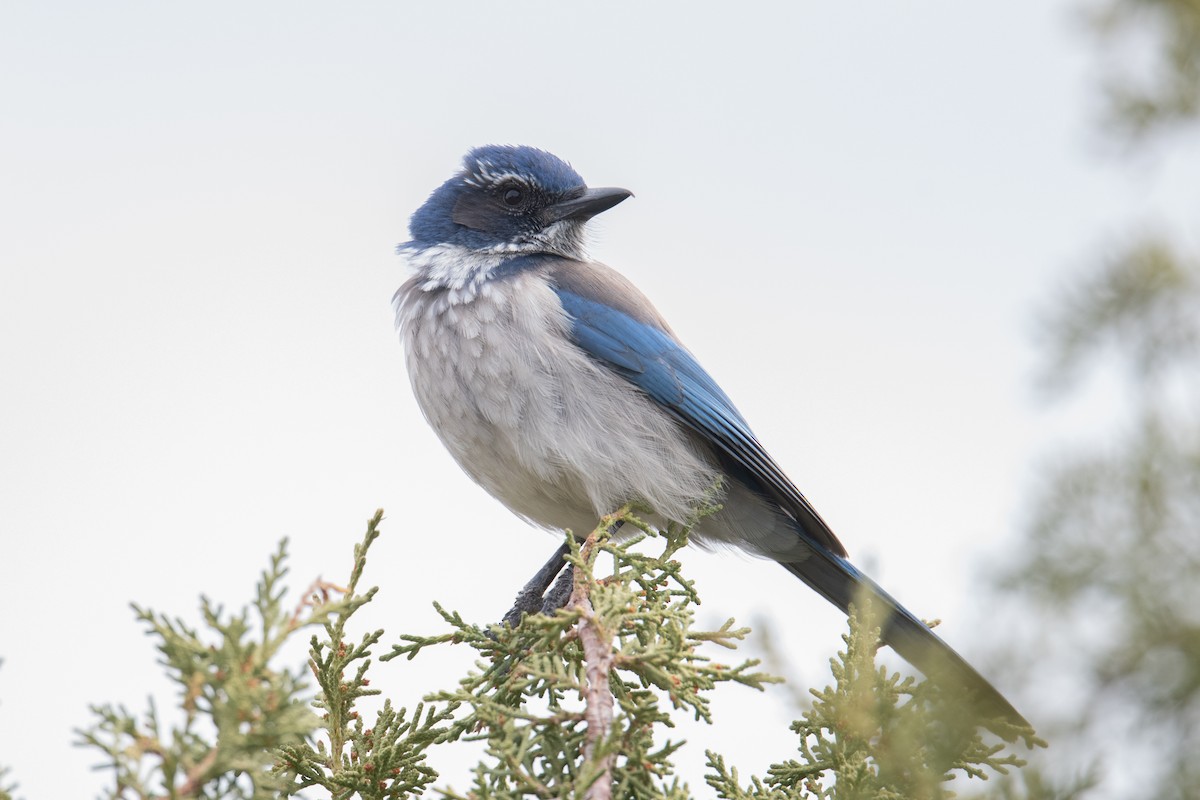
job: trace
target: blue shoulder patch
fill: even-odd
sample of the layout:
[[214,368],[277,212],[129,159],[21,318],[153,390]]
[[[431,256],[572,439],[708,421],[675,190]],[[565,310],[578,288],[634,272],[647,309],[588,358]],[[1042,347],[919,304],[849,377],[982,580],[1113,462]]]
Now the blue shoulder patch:
[[701,416],[714,413],[742,426],[747,425],[729,399],[686,349],[659,328],[640,322],[621,311],[561,289],[556,289],[565,311],[574,319],[572,335],[576,344],[595,358],[604,362],[659,403],[679,413],[694,405],[708,409]]

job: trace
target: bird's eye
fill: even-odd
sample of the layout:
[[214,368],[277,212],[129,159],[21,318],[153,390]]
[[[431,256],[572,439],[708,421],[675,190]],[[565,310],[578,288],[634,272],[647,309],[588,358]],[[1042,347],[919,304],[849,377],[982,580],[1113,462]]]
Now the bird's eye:
[[517,188],[508,188],[503,192],[502,197],[504,203],[511,207],[520,206],[524,199],[524,192]]

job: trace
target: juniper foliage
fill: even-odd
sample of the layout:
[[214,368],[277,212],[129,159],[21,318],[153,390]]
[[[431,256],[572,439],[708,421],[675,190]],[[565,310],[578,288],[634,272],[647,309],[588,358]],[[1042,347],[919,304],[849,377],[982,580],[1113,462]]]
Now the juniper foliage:
[[372,651],[385,633],[381,629],[361,635],[357,644],[348,641],[347,624],[356,611],[375,597],[378,586],[359,595],[357,587],[365,566],[369,547],[378,537],[383,514],[380,509],[369,522],[363,541],[355,545],[351,576],[340,603],[323,619],[324,636],[311,637],[309,666],[319,688],[312,705],[323,711],[318,735],[299,743],[282,746],[275,774],[288,778],[287,794],[294,794],[313,786],[322,788],[333,798],[363,798],[367,800],[394,800],[421,794],[438,776],[425,762],[426,749],[443,739],[457,706],[454,702],[438,706],[418,704],[411,715],[404,708],[396,709],[387,699],[368,728],[356,706],[361,698],[380,695],[380,690],[368,688]]
[[175,724],[161,717],[152,699],[141,716],[120,705],[105,704],[90,707],[97,721],[78,732],[78,744],[101,752],[105,758],[99,768],[111,771],[112,783],[99,795],[104,798],[270,798],[285,790],[289,782],[274,771],[277,748],[302,742],[318,727],[319,719],[311,712],[302,669],[278,665],[281,647],[300,629],[323,623],[352,604],[331,585],[317,581],[294,610],[284,605],[287,547],[284,539],[257,583],[254,602],[232,615],[202,596],[200,626],[133,605],[136,616],[156,641],[162,664],[180,699],[170,718],[181,717]]
[[[708,750],[708,783],[724,800],[947,800],[957,795],[947,785],[961,779],[987,780],[989,774],[1007,774],[1011,768],[1023,766],[1025,762],[995,738],[983,739],[976,718],[963,710],[968,707],[930,683],[892,672],[876,663],[880,632],[873,608],[866,604],[851,609],[848,633],[842,636],[846,647],[830,660],[834,685],[812,692],[813,704],[790,728],[798,737],[796,748],[799,756],[770,765],[765,778],[754,776],[743,786],[736,769],[728,768],[722,755]],[[1029,731],[1012,728],[1007,733],[1024,735],[1031,746],[1045,746]]]
[[[406,635],[379,659],[417,658],[430,648],[462,643],[478,652],[477,667],[451,688],[433,692],[411,714],[386,699],[367,725],[361,701],[381,695],[368,678],[383,630],[352,636],[348,630],[355,612],[374,599],[377,589],[358,591],[369,547],[379,534],[382,511],[369,522],[345,587],[317,581],[290,615],[282,607],[285,545],[275,554],[250,607],[231,617],[203,600],[204,630],[139,608],[137,614],[158,642],[164,665],[179,688],[184,723],[168,731],[153,708],[137,719],[122,707],[97,706],[98,723],[81,734],[81,742],[102,752],[115,781],[106,798],[260,798],[284,796],[397,799],[420,796],[439,779],[425,761],[430,748],[481,740],[486,749],[465,790],[437,789],[446,798],[622,798],[683,800],[694,795],[676,771],[674,756],[685,743],[670,733],[681,716],[713,723],[710,696],[721,683],[761,690],[780,680],[757,670],[754,659],[725,664],[712,659],[713,647],[733,650],[750,632],[730,620],[714,631],[695,628],[696,588],[673,557],[688,541],[685,527],[655,531],[627,507],[607,518],[583,541],[568,540],[575,579],[567,606],[553,614],[527,615],[517,626],[477,625],[435,603],[448,630],[433,636]],[[710,751],[707,783],[721,798],[946,798],[949,779],[985,777],[1021,763],[997,743],[984,743],[974,723],[946,711],[958,707],[925,683],[888,673],[874,665],[879,630],[867,612],[852,617],[845,650],[832,660],[835,685],[814,694],[813,707],[791,728],[799,736],[798,749],[744,788],[720,755]],[[306,698],[301,671],[276,667],[281,643],[311,625],[322,629],[310,639],[309,670],[316,683],[316,697]],[[608,536],[619,522],[639,534],[618,543]]]
[[[478,668],[455,689],[430,695],[431,701],[460,703],[470,711],[452,725],[447,740],[474,738],[487,742],[487,759],[475,768],[473,785],[466,791],[443,790],[449,798],[585,797],[670,798],[693,796],[677,775],[671,758],[685,743],[669,738],[673,713],[681,712],[712,723],[708,696],[720,683],[737,683],[760,690],[780,679],[756,671],[754,659],[730,666],[711,661],[702,646],[709,642],[732,649],[750,632],[730,620],[715,632],[693,628],[698,594],[672,557],[686,542],[687,530],[677,527],[662,532],[662,551],[650,557],[635,549],[654,532],[626,508],[601,524],[582,545],[571,542],[570,561],[576,569],[575,593],[567,607],[552,616],[527,616],[516,629],[476,627],[438,606],[451,631],[434,637],[409,636],[385,658],[414,657],[428,647],[452,642],[468,644],[480,653]],[[814,693],[814,705],[791,729],[799,735],[799,757],[782,761],[744,788],[719,754],[710,751],[707,781],[719,796],[733,800],[756,798],[949,798],[946,782],[1004,772],[1024,763],[1000,741],[984,741],[974,720],[933,685],[881,669],[874,662],[880,632],[869,608],[851,617],[846,649],[831,661],[836,685]],[[590,625],[600,631],[613,659],[600,691],[611,692],[616,706],[598,747],[589,752],[589,710],[597,700],[584,633]],[[640,538],[616,544],[606,536],[617,520],[642,530]],[[612,563],[600,576],[598,563]]]
[[[482,628],[437,605],[450,631],[433,637],[406,636],[385,658],[415,657],[429,647],[452,642],[466,644],[479,652],[478,670],[465,677],[456,689],[434,693],[429,700],[463,704],[469,711],[452,725],[446,740],[483,739],[488,758],[475,769],[473,785],[468,792],[445,791],[449,798],[569,797],[681,798],[689,795],[675,774],[672,756],[684,742],[662,737],[677,712],[711,722],[709,694],[720,683],[734,683],[760,690],[778,679],[754,670],[754,659],[728,665],[714,661],[701,650],[706,642],[732,650],[750,632],[729,620],[716,631],[694,629],[694,607],[699,601],[694,584],[680,574],[680,563],[671,557],[686,544],[686,529],[674,526],[662,532],[660,553],[648,556],[636,548],[656,533],[627,508],[605,519],[582,544],[568,539],[576,579],[570,603],[553,615],[528,615],[515,629],[499,625]],[[641,531],[635,538],[616,543],[606,533],[620,523]],[[609,714],[598,723],[595,711],[607,704]],[[605,575],[598,576],[600,564],[608,564]]]

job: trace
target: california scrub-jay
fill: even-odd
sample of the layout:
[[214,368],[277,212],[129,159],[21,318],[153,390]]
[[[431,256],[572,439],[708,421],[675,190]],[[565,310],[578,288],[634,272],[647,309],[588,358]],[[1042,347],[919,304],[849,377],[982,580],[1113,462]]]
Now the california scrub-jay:
[[1028,724],[1006,699],[929,628],[847,560],[844,546],[759,442],[733,403],[676,337],[657,310],[626,278],[583,254],[585,222],[631,196],[624,188],[589,188],[569,165],[548,152],[525,146],[485,146],[466,154],[462,170],[441,185],[410,219],[411,240],[398,248],[415,273],[395,294],[394,305],[413,391],[428,422],[468,476],[534,526],[579,533],[592,530],[600,517],[633,500],[655,510],[655,522],[690,520],[698,501],[719,482],[722,510],[700,521],[690,538],[701,545],[730,545],[776,561],[844,612],[855,599],[867,595],[886,616],[882,639],[922,672],[973,690],[980,714]]

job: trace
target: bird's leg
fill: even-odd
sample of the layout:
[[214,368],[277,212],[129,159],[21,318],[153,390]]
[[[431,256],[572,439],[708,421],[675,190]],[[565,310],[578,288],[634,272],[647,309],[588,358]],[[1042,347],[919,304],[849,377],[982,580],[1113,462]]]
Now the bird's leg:
[[567,564],[566,569],[559,574],[558,578],[545,596],[540,609],[541,613],[549,615],[566,605],[571,596],[574,584],[574,568],[573,564]]
[[[518,593],[513,606],[502,618],[502,623],[510,627],[516,627],[524,614],[540,612],[544,614],[550,614],[565,606],[570,597],[573,588],[574,570],[572,565],[565,563],[564,559],[570,549],[565,542],[557,549],[553,555]],[[622,524],[623,520],[618,520],[609,527],[608,535],[613,536]],[[553,581],[553,586],[547,591]]]
[[565,564],[564,558],[570,550],[565,541],[547,562],[517,594],[512,608],[503,616],[502,623],[514,628],[525,613],[535,613],[543,608],[543,596],[550,585],[563,569]]
[[[561,572],[554,584],[546,595],[540,609],[542,614],[551,614],[566,605],[571,596],[574,586],[574,565],[568,564],[565,570]],[[623,523],[621,520],[617,520],[609,528],[607,533],[609,537],[613,536]]]

